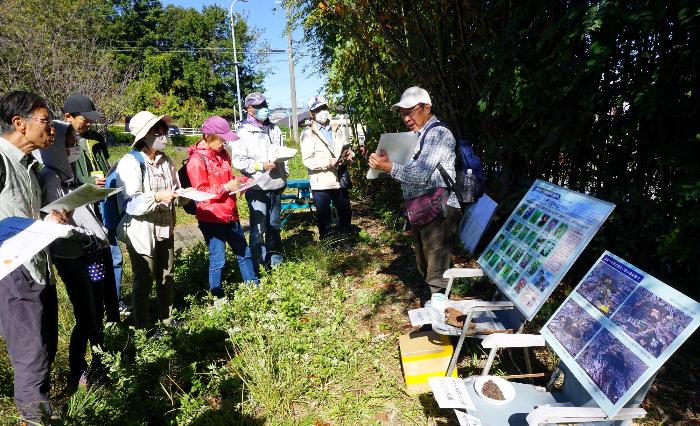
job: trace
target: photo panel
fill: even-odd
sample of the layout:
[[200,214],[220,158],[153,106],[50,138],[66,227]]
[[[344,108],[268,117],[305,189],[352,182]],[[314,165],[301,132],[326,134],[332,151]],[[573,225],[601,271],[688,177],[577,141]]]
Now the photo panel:
[[591,342],[581,353],[577,359],[578,363],[610,401],[614,404],[626,393],[645,371],[648,367],[643,361],[606,329],[604,329],[595,336]]
[[662,297],[658,296],[644,288],[639,287],[611,319],[616,325],[654,357],[658,358],[678,337],[691,322],[693,318],[676,307],[665,301]]
[[549,330],[568,352],[570,355],[575,357],[591,339],[601,327],[598,321],[572,300],[567,300],[562,306],[560,310],[550,319],[546,326]]
[[598,309],[603,314],[610,317],[615,311],[639,284],[629,277],[622,274],[609,265],[601,262],[591,272],[583,281],[576,291],[584,297],[587,301]]

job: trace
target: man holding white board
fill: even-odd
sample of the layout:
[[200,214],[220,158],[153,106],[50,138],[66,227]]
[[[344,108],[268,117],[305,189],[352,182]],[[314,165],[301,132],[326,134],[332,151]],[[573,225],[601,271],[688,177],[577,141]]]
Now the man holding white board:
[[444,292],[447,285],[447,279],[443,278],[444,271],[450,267],[455,234],[460,216],[460,206],[455,194],[446,190],[447,185],[443,173],[455,181],[455,138],[449,129],[439,125],[439,121],[432,111],[432,102],[427,91],[419,87],[410,87],[404,91],[399,102],[392,106],[392,111],[398,112],[406,128],[415,134],[415,138],[418,142],[408,162],[402,164],[389,158],[385,150],[381,150],[372,154],[369,159],[370,167],[387,173],[394,179],[400,182],[406,208],[412,227],[417,268],[432,293]]

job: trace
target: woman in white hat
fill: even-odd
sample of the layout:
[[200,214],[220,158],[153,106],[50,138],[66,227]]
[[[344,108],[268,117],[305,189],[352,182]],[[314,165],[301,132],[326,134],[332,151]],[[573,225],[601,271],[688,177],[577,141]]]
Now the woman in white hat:
[[127,245],[133,272],[133,313],[134,325],[138,328],[144,328],[151,325],[148,312],[149,300],[153,282],[155,279],[160,319],[167,324],[171,321],[173,301],[173,286],[174,236],[175,214],[174,203],[178,197],[176,190],[181,187],[173,161],[163,152],[167,139],[168,127],[162,116],[157,116],[147,111],[141,111],[130,120],[130,131],[134,136],[133,150],[122,158],[117,165],[117,185],[124,188],[125,214],[117,229],[118,238]]

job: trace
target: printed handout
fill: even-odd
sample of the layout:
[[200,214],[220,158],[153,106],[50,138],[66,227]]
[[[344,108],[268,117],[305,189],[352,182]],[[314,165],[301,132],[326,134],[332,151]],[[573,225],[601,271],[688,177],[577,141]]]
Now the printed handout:
[[269,174],[270,173],[266,172],[253,179],[249,181],[236,190],[231,192],[231,194],[240,193],[246,191],[246,190],[259,185],[263,185],[271,179]]
[[6,276],[52,242],[57,238],[66,237],[70,232],[71,226],[55,224],[27,218],[9,217],[0,221],[0,280]]
[[67,211],[72,211],[80,207],[100,201],[123,190],[120,188],[105,188],[87,183],[40,209],[42,212],[49,213],[54,210],[59,211],[63,209]]
[[175,191],[175,192],[182,197],[190,199],[196,202],[209,200],[217,196],[216,195],[201,191],[189,188],[185,189],[181,188]]
[[274,162],[280,162],[288,160],[292,158],[297,154],[298,150],[296,149],[281,146],[276,149],[274,156],[275,158]]

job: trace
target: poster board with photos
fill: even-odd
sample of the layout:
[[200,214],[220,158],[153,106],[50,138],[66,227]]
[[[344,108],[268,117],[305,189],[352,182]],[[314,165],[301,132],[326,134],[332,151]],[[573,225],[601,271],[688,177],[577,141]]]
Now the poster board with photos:
[[613,210],[616,205],[537,179],[477,261],[487,275],[528,319],[532,320],[552,292]]
[[608,416],[614,415],[625,405],[697,328],[700,324],[700,304],[606,250],[541,330],[543,337]]

